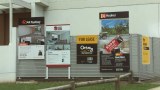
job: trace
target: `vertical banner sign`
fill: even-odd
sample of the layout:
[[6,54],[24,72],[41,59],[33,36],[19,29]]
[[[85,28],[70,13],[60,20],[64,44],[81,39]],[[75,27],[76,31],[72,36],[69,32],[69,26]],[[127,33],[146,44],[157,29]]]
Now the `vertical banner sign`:
[[129,49],[129,12],[127,11],[123,11],[125,12],[103,12],[99,14],[99,16],[101,24],[101,29],[99,37],[100,51],[100,72],[127,72],[130,70],[130,66]]
[[150,64],[150,45],[149,42],[150,44],[149,37],[143,36],[142,36],[142,64]]
[[18,46],[18,59],[44,59],[45,52],[44,51],[44,17],[32,17],[30,18],[20,18],[18,21],[18,37],[19,41]]
[[96,64],[97,62],[97,48],[98,36],[96,35],[81,35],[83,36],[78,36],[76,37],[77,49],[77,64]]

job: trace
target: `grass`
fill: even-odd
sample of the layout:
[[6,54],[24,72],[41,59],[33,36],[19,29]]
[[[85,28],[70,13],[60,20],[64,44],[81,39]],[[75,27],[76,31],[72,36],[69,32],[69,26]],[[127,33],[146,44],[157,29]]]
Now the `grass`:
[[41,82],[37,83],[33,83],[31,84],[32,83],[28,84],[24,84],[23,82],[23,84],[9,83],[1,83],[0,86],[0,90],[35,90],[47,88],[57,86],[63,85],[69,83],[67,82]]
[[[160,86],[160,85],[154,84],[145,83],[143,84],[123,84],[125,83],[121,84],[120,89],[121,90],[147,90],[155,87]],[[76,90],[115,90],[115,86],[114,83],[105,83],[107,84],[102,84],[90,86],[77,88]]]
[[[0,90],[35,90],[47,88],[57,86],[63,85],[68,83],[70,82],[64,82],[60,81],[62,82],[41,82],[34,84],[23,84],[7,83],[1,83],[0,86]],[[151,88],[153,88],[159,86],[158,84],[151,84],[147,83],[139,84],[133,84],[121,83],[121,90],[147,90]],[[107,84],[102,84],[94,85],[83,87],[76,88],[76,90],[115,90],[114,83],[105,83]]]

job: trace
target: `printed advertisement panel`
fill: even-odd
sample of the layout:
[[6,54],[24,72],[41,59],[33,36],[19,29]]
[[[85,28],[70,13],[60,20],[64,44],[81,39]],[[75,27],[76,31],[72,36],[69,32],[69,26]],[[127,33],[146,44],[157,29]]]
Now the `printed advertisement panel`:
[[[18,33],[18,43],[19,41],[18,46],[18,59],[44,59],[44,42],[45,44],[44,39],[44,17],[33,17],[29,18],[19,18]],[[41,51],[42,49],[42,56],[37,56],[37,54],[36,54],[40,48]]]
[[96,35],[81,35],[76,37],[77,49],[77,64],[96,64],[97,62],[97,50],[98,36]]
[[44,59],[44,45],[28,45],[24,46],[19,46],[18,49],[18,59]]
[[126,12],[105,12],[98,14],[101,16],[99,16],[101,24],[101,31],[99,36],[100,52],[100,72],[128,72],[130,69],[129,46],[129,12],[125,11]]
[[96,64],[97,62],[97,44],[77,44],[77,64]]
[[62,65],[62,66],[66,65],[70,65],[70,24],[62,24],[60,25],[47,25],[46,28],[46,65],[49,66],[58,66]]
[[142,37],[142,64],[150,64],[150,44],[149,37],[143,36]]

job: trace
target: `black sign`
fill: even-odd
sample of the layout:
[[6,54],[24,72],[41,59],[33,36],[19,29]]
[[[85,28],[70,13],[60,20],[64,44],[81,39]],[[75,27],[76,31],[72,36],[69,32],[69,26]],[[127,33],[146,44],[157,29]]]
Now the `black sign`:
[[77,44],[77,64],[96,64],[97,62],[97,44]]
[[112,54],[104,54],[100,53],[100,72],[127,72],[130,70],[129,55],[129,54],[125,53],[127,54],[121,54],[121,55],[110,53]]
[[118,18],[128,18],[129,16],[129,12],[127,11],[123,12],[105,12],[99,13],[99,18],[101,19],[105,19]]
[[18,25],[37,25],[44,24],[44,17],[32,17],[30,18],[20,18],[18,22]]

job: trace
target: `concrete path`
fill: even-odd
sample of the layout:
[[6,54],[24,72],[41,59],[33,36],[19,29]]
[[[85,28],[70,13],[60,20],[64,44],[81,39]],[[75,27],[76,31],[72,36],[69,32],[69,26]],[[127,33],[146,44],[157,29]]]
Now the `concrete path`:
[[160,87],[155,87],[157,88],[148,89],[151,90],[160,90]]
[[[150,89],[148,90],[160,90],[160,86]],[[150,84],[159,84],[160,85],[160,81],[157,81],[152,83]]]

